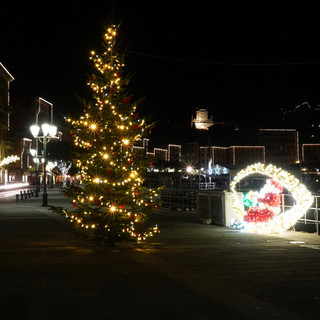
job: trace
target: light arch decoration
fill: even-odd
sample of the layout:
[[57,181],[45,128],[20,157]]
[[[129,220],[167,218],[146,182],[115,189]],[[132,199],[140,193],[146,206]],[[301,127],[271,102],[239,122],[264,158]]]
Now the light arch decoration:
[[[236,220],[235,226],[241,225],[241,228],[246,232],[250,232],[266,234],[280,233],[286,230],[295,224],[299,218],[303,216],[313,202],[313,197],[309,190],[296,178],[291,174],[271,164],[256,163],[248,166],[248,167],[240,171],[234,178],[230,186],[231,193],[232,204]],[[272,213],[272,216],[268,219],[257,221],[252,220],[248,223],[247,212],[244,208],[243,201],[239,198],[239,194],[236,190],[236,185],[242,180],[247,177],[255,174],[260,174],[269,177],[274,185],[282,186],[290,192],[296,203],[292,208],[283,212]]]

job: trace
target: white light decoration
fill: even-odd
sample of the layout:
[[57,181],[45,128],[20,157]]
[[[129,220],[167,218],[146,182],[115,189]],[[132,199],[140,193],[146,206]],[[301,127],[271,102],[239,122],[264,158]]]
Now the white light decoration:
[[37,152],[37,150],[35,149],[30,148],[30,153],[34,158],[36,156]]
[[54,137],[56,136],[57,132],[57,127],[54,125],[49,125],[49,136]]
[[37,137],[39,133],[40,129],[40,128],[39,126],[35,124],[36,125],[32,125],[30,128],[31,132],[33,136],[33,137]]
[[[237,226],[240,222],[243,226],[243,231],[248,232],[252,232],[264,234],[280,233],[286,230],[295,224],[300,217],[304,215],[304,214],[313,203],[313,196],[304,185],[299,182],[299,180],[289,173],[271,164],[256,163],[240,171],[234,178],[230,186],[231,190],[231,196],[233,208],[237,221]],[[255,174],[261,174],[270,177],[279,183],[291,193],[296,202],[296,203],[292,208],[281,213],[275,216],[273,219],[266,222],[248,222],[244,221],[244,217],[246,214],[243,204],[239,198],[236,191],[236,184],[246,177]]]
[[46,136],[49,134],[50,126],[49,124],[45,123],[44,124],[43,123],[41,127],[42,129],[43,135]]
[[9,156],[1,160],[0,164],[0,168],[1,167],[5,166],[11,163],[13,163],[20,159],[18,156],[14,155],[10,156]]

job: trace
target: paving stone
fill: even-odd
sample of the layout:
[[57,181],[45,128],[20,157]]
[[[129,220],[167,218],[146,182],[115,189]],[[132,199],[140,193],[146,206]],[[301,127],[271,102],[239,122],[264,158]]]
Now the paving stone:
[[[217,226],[200,224],[194,212],[185,214],[171,211],[160,211],[151,219],[150,224],[157,223],[160,227],[161,233],[145,243],[138,245],[120,245],[115,248],[102,247],[84,239],[64,218],[41,206],[41,198],[25,200],[23,204],[12,201],[0,201],[0,319],[126,319],[130,318],[149,319],[269,319],[317,319],[320,311],[320,256],[319,252],[320,236],[298,232],[287,232],[281,235],[269,236],[243,233],[230,229]],[[49,190],[49,203],[58,206],[70,205],[58,190]]]

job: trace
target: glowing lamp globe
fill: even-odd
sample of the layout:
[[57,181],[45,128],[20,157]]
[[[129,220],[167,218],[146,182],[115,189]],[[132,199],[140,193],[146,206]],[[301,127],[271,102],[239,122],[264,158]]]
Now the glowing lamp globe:
[[40,128],[39,126],[35,124],[36,125],[32,125],[30,128],[31,134],[32,132],[33,137],[37,137],[39,133],[40,129]]

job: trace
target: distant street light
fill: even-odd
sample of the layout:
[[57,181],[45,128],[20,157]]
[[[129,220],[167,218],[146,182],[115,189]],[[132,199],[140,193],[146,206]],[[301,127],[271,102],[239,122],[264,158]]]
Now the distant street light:
[[192,189],[192,175],[194,171],[194,168],[192,166],[188,165],[185,170],[186,170],[187,175],[188,174],[190,186],[190,189]]
[[48,206],[48,197],[46,189],[47,183],[46,179],[47,179],[46,173],[47,157],[46,145],[50,142],[51,139],[58,139],[61,137],[57,136],[56,137],[57,132],[57,128],[55,125],[46,123],[41,125],[42,135],[39,136],[40,128],[40,126],[36,124],[31,126],[30,129],[32,134],[34,138],[39,140],[43,145],[44,161],[44,187],[43,198],[43,202],[42,206]]
[[191,166],[187,166],[186,168],[186,172],[189,174],[191,174],[193,171],[193,167]]

